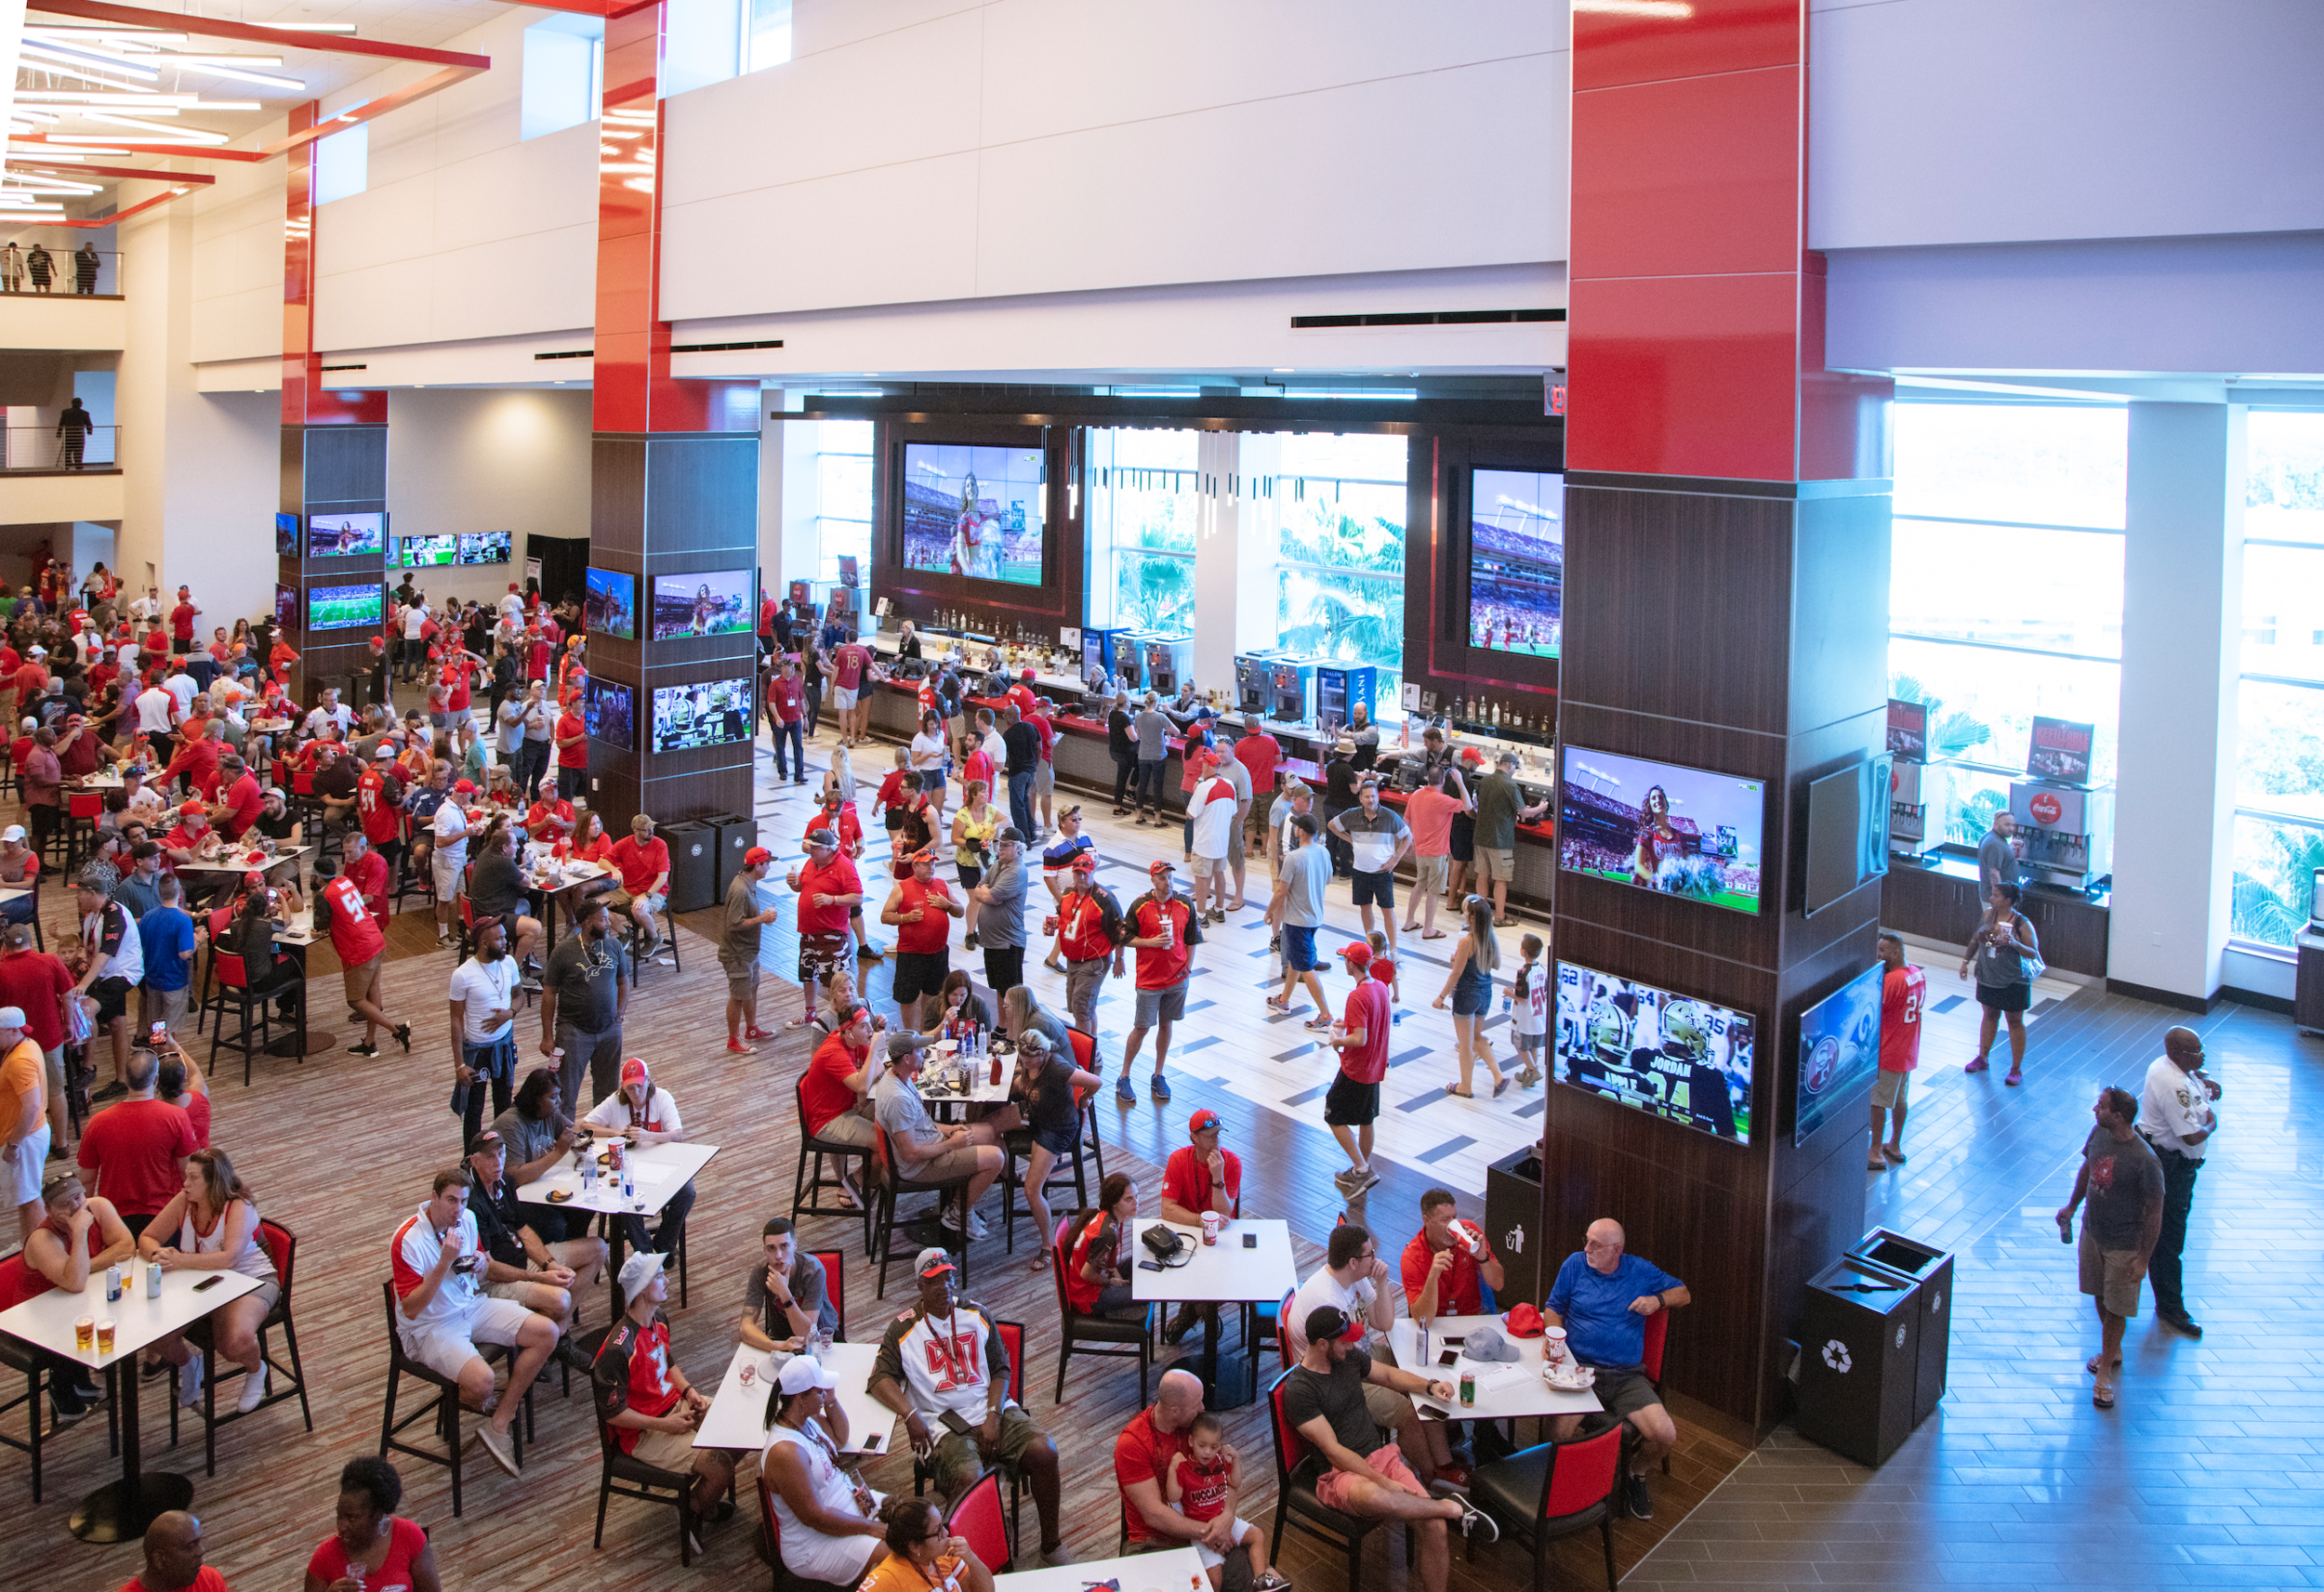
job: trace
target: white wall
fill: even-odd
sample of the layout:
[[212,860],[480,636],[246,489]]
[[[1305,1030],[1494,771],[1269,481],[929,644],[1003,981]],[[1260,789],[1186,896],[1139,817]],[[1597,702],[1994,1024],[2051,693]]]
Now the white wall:
[[505,593],[508,582],[521,579],[527,535],[588,536],[589,526],[590,457],[590,394],[587,391],[429,389],[393,391],[389,403],[389,504],[391,526],[397,536],[512,531],[513,560],[509,565],[429,568],[413,572],[416,583],[434,602],[453,598],[491,601]]
[[2234,0],[2197,7],[2165,0],[1816,0],[1810,29],[1809,246],[1823,249],[2081,238],[2125,238],[2324,229],[2324,97],[2316,92],[2316,67],[2324,58],[2324,7],[2310,0]]

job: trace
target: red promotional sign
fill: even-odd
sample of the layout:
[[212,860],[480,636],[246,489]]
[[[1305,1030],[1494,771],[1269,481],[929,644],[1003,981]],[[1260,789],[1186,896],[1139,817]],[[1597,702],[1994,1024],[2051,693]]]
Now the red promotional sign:
[[2029,800],[2029,809],[2037,823],[2044,827],[2053,826],[2062,816],[2063,809],[2061,801],[2055,794],[2044,791],[2035,793]]

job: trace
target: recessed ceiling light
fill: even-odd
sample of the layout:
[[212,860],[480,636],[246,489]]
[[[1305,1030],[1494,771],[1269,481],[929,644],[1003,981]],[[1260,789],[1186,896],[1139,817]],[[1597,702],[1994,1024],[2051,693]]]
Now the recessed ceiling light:
[[1274,367],[1274,374],[1293,374],[1296,367]]

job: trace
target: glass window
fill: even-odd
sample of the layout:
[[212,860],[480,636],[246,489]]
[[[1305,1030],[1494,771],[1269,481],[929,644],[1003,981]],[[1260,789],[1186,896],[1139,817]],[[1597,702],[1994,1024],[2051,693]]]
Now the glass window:
[[839,557],[852,554],[865,580],[871,565],[871,505],[873,486],[873,423],[869,421],[820,421],[815,459],[817,500],[815,521],[818,579],[828,582],[839,579]]
[[2009,783],[2025,774],[2032,718],[2059,717],[2095,725],[2092,778],[2102,784],[2114,779],[2119,717],[2128,412],[2120,407],[1913,403],[1895,406],[1895,510],[1892,561],[1890,693],[1931,705],[1929,759],[1951,765],[1928,828],[1933,840],[1974,846],[2006,802]]
[[2324,867],[2324,413],[2253,411],[2248,417],[2243,623],[2238,725],[2238,784],[2231,936],[2250,946],[2288,951],[2310,916],[2316,868]]
[[1089,431],[1086,476],[1093,568],[1087,623],[1103,627],[1126,626],[1191,635],[1195,599],[1195,548],[1200,505],[1198,457],[1201,433],[1185,429],[1107,428]]
[[520,101],[520,137],[526,140],[598,119],[601,97],[603,19],[571,15],[558,17],[529,26],[523,33]]
[[744,0],[743,20],[745,33],[743,47],[743,71],[749,73],[789,61],[792,50],[792,0]]
[[320,204],[362,193],[367,189],[368,123],[317,140],[313,182],[313,202]]
[[1406,440],[1401,435],[1296,433],[1280,436],[1280,474],[1263,488],[1272,493],[1278,515],[1276,578],[1280,646],[1310,655],[1376,666],[1374,716],[1380,720],[1401,720],[1401,670],[1404,638]]

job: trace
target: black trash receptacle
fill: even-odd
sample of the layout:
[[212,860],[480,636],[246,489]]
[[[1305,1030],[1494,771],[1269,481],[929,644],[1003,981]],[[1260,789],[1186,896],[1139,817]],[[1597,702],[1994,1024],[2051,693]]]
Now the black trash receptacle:
[[700,911],[718,903],[720,898],[714,886],[718,861],[717,832],[705,822],[685,821],[660,825],[659,834],[667,846],[670,855],[669,909],[675,914]]
[[1875,1467],[1885,1461],[1910,1433],[1919,1351],[1920,1283],[1858,1256],[1844,1256],[1808,1281],[1802,1319],[1797,1425],[1803,1436],[1862,1464]]
[[750,849],[759,845],[758,820],[721,812],[702,821],[716,832],[717,854],[713,900],[722,902],[734,875],[743,867],[743,859]]
[[1921,1283],[1919,1345],[1912,1418],[1916,1426],[1934,1413],[1946,1387],[1953,1299],[1954,1255],[1885,1229],[1874,1229],[1847,1253],[1912,1278]]
[[1538,1229],[1541,1197],[1541,1164],[1537,1151],[1526,1148],[1489,1164],[1486,1179],[1485,1225],[1488,1242],[1504,1267],[1504,1283],[1496,1296],[1497,1307],[1505,1311],[1520,1301],[1539,1305],[1545,1296]]

